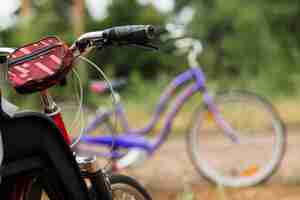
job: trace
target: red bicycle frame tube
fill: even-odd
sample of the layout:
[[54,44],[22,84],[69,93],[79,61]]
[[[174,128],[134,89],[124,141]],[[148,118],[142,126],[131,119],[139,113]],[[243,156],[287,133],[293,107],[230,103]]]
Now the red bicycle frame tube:
[[61,115],[60,108],[55,104],[48,91],[46,90],[40,93],[41,97],[41,98],[44,108],[45,113],[50,117],[51,117],[57,126],[60,130],[67,144],[70,145],[72,144],[71,138],[67,131],[63,120]]
[[68,145],[71,145],[72,142],[70,137],[65,127],[65,125],[62,118],[60,111],[59,109],[59,111],[50,116],[54,121],[58,128],[60,129],[63,136],[65,140]]

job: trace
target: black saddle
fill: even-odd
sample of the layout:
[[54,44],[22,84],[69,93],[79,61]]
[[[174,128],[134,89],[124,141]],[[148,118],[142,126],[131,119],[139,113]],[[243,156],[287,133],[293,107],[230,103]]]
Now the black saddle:
[[2,181],[0,184],[0,199],[6,199],[5,194],[12,188],[15,183],[17,178],[21,176],[29,176],[33,177],[37,176],[42,176],[46,179],[48,183],[54,183],[56,189],[57,195],[61,197],[60,199],[85,200],[89,199],[87,189],[84,182],[81,177],[80,171],[73,155],[69,147],[65,142],[59,130],[51,119],[44,114],[32,112],[25,112],[17,114],[11,117],[2,111],[0,107],[0,129],[3,142],[4,156],[0,169],[0,178],[2,175]]

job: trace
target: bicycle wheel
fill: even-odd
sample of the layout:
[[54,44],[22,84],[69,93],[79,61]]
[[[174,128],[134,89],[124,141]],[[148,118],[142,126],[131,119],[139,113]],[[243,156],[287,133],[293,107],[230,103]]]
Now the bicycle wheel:
[[[109,177],[113,198],[113,200],[121,200],[125,199],[138,200],[149,200],[153,199],[151,197],[144,187],[134,179],[124,175],[114,174]],[[23,200],[46,200],[51,199],[42,188],[40,183],[35,180],[31,182],[31,183],[25,192]],[[90,198],[93,200],[97,200],[97,195],[95,195],[95,190],[92,185],[89,192],[90,194]]]
[[208,109],[207,105],[197,110],[194,116],[187,139],[188,151],[192,161],[195,167],[199,173],[211,182],[225,186],[232,187],[241,187],[252,186],[267,180],[276,170],[279,166],[285,151],[285,143],[286,139],[284,125],[279,116],[273,107],[267,100],[252,93],[244,91],[232,91],[234,92],[220,93],[214,98],[214,102],[220,115],[232,129],[238,140],[239,141],[235,141],[223,134],[225,130],[217,122],[216,118]]
[[151,197],[144,187],[134,179],[130,177],[122,175],[112,175],[110,180],[111,182],[111,186],[113,194],[113,200],[129,199],[136,200],[149,200],[153,199]]
[[[134,179],[128,176],[117,174],[112,174],[109,179],[110,179],[110,183],[112,191],[113,200],[125,200],[129,199],[134,200],[149,200],[153,199],[151,197],[144,187]],[[91,198],[92,200],[96,200],[94,192],[96,192],[95,191],[92,187],[90,191]]]

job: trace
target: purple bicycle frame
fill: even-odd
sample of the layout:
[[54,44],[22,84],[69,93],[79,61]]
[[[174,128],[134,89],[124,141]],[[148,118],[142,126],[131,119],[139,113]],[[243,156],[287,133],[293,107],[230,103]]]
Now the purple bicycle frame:
[[[189,98],[197,92],[203,93],[203,102],[207,105],[209,110],[214,116],[218,125],[222,127],[225,131],[224,133],[233,141],[238,142],[238,139],[231,128],[219,114],[218,110],[213,101],[213,99],[207,92],[205,84],[205,77],[203,71],[197,67],[191,67],[190,69],[177,76],[166,88],[161,96],[153,116],[148,125],[140,129],[134,129],[129,127],[128,121],[123,107],[121,103],[118,103],[116,108],[117,118],[121,123],[124,133],[122,133],[115,138],[112,136],[99,136],[83,135],[81,139],[82,143],[103,145],[110,146],[113,144],[115,149],[122,148],[141,148],[145,150],[150,154],[160,147],[168,137],[171,131],[172,124],[177,114]],[[181,93],[177,95],[173,105],[172,105],[170,110],[166,115],[166,119],[164,125],[156,139],[151,142],[143,136],[151,132],[168,106],[168,104],[172,98],[176,93],[177,88],[191,81],[193,81],[193,83],[187,86]],[[109,116],[114,112],[109,111],[96,116],[93,122],[85,129],[85,133],[88,133],[94,130]],[[118,153],[114,152],[107,156],[111,157],[119,157]],[[107,155],[100,155],[106,157]]]

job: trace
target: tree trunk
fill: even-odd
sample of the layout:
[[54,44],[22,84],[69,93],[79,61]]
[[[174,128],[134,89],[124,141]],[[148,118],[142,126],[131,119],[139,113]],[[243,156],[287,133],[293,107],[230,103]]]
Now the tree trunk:
[[[74,35],[77,37],[81,35],[85,30],[84,26],[85,18],[85,4],[84,0],[73,0],[72,11],[72,23]],[[85,64],[81,63],[78,63],[79,67],[77,69],[80,75],[80,77],[83,82],[84,91],[88,86],[88,69]]]
[[75,35],[78,36],[84,32],[84,26],[85,8],[85,4],[84,0],[73,0],[72,13],[73,18],[72,24],[73,22],[73,30]]
[[20,13],[21,17],[26,17],[31,15],[31,0],[21,0],[21,9]]

